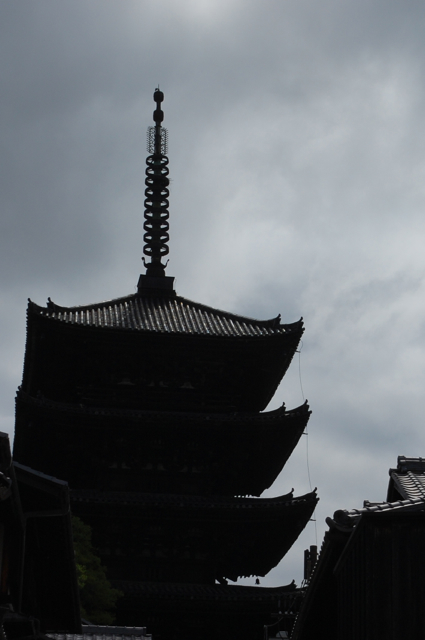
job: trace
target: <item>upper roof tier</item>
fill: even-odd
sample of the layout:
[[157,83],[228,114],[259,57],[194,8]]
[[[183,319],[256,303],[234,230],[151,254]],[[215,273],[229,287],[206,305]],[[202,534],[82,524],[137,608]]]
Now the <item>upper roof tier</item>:
[[292,324],[280,324],[280,316],[271,320],[261,321],[225,312],[175,296],[142,295],[138,293],[114,300],[81,307],[60,307],[49,300],[47,307],[41,307],[30,301],[28,308],[27,344],[22,389],[33,396],[41,395],[52,400],[90,406],[169,411],[261,411],[265,409],[290,364],[303,332],[302,320]]
[[165,96],[158,88],[155,92],[154,126],[148,129],[148,153],[145,184],[144,259],[146,274],[140,275],[137,287],[137,293],[113,300],[77,307],[62,307],[49,300],[45,308],[29,301],[27,338],[22,389],[32,397],[43,397],[58,402],[96,407],[159,411],[208,412],[262,411],[266,408],[291,362],[303,332],[302,319],[292,324],[281,324],[280,315],[270,320],[258,320],[219,310],[177,296],[173,287],[174,278],[165,274],[166,263],[161,261],[169,253],[167,132],[162,126],[164,116],[161,106]]
[[219,310],[187,299],[180,296],[171,297],[145,296],[134,294],[117,299],[84,306],[62,307],[49,300],[45,308],[30,302],[31,309],[40,315],[59,322],[103,328],[130,330],[159,333],[227,337],[262,337],[299,331],[302,327],[302,320],[285,326],[280,323],[280,315],[270,320],[258,320]]

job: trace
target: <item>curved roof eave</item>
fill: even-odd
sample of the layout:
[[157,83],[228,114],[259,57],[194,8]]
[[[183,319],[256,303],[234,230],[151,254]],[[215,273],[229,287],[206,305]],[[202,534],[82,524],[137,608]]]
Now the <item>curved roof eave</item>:
[[295,594],[303,594],[305,589],[298,589],[294,581],[287,585],[275,587],[266,587],[242,585],[231,585],[209,584],[145,582],[122,580],[113,580],[114,585],[126,594],[135,595],[165,599],[165,598],[186,600],[190,598],[199,600],[228,601],[240,600],[244,602],[255,600],[272,600],[287,597],[293,598]]
[[28,312],[61,323],[88,327],[159,333],[229,337],[265,337],[295,333],[302,333],[303,329],[302,317],[297,323],[281,324],[280,315],[275,318],[267,320],[258,320],[219,310],[178,296],[174,298],[164,297],[144,297],[134,294],[125,297],[89,305],[72,307],[62,307],[49,300],[46,307],[42,307],[29,300]]
[[[261,412],[245,412],[217,413],[166,411],[161,411],[161,420],[165,417],[176,417],[181,418],[183,413],[186,420],[197,422],[201,419],[209,423],[210,420],[224,422],[250,421],[261,422],[274,422],[275,421],[279,422],[284,419],[302,416],[309,416],[311,412],[307,399],[303,404],[292,409],[287,410],[284,404],[274,410]],[[45,407],[54,411],[94,415],[111,415],[130,418],[145,417],[152,417],[158,414],[158,411],[151,410],[114,408],[80,405],[60,402],[40,396],[36,397],[32,396],[21,389],[17,391],[17,399],[29,404]]]
[[121,504],[129,507],[137,505],[141,507],[152,507],[186,509],[200,508],[207,509],[211,508],[228,510],[243,509],[259,511],[270,510],[277,511],[289,509],[294,506],[318,501],[316,490],[298,497],[293,497],[293,489],[290,493],[272,498],[241,498],[217,496],[202,496],[171,494],[162,494],[131,492],[86,490],[71,490],[71,501],[104,504]]

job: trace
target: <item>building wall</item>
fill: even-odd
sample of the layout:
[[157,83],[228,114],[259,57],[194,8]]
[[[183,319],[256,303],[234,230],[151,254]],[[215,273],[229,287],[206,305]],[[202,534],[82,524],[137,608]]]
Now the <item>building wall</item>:
[[337,605],[338,631],[338,640],[399,640],[405,638],[425,638],[425,582],[424,578],[425,556],[425,512],[397,514],[389,512],[363,515],[335,568],[338,598]]

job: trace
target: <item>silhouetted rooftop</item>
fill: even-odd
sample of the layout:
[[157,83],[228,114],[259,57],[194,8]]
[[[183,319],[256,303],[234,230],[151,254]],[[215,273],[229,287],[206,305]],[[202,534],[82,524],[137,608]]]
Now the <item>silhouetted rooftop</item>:
[[284,325],[280,323],[280,316],[269,320],[258,320],[230,313],[191,301],[179,296],[174,298],[166,297],[140,296],[135,294],[117,299],[84,306],[62,307],[49,300],[47,307],[41,307],[30,301],[29,310],[52,320],[77,325],[161,333],[203,335],[227,337],[262,337],[302,330],[302,320],[291,324]]

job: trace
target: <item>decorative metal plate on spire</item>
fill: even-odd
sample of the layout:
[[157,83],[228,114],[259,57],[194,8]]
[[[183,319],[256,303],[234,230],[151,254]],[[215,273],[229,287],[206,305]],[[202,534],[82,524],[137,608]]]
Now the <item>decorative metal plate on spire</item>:
[[157,88],[154,93],[154,99],[156,106],[153,116],[155,126],[148,127],[147,136],[147,148],[148,152],[145,185],[144,239],[145,243],[143,252],[151,261],[147,262],[143,256],[143,262],[146,267],[146,276],[140,276],[138,286],[139,293],[155,289],[172,289],[173,278],[165,277],[165,269],[168,262],[163,264],[162,260],[169,252],[168,242],[169,238],[169,210],[169,188],[167,146],[168,131],[161,124],[164,118],[161,104],[164,98],[164,93]]

